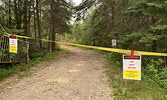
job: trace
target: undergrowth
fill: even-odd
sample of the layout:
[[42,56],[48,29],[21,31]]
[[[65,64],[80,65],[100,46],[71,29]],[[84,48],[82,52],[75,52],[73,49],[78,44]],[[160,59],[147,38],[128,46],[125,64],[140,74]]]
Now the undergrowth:
[[143,67],[142,72],[142,80],[140,81],[128,80],[124,80],[123,77],[123,73],[122,60],[122,55],[115,53],[104,53],[104,58],[108,59],[108,61],[105,66],[107,70],[106,73],[109,78],[108,81],[113,89],[112,97],[113,95],[116,100],[119,100],[139,99],[146,100],[167,100],[167,83],[166,79],[167,79],[165,72],[166,73],[167,68],[162,69],[162,71],[160,71],[156,70],[154,60],[150,61],[150,63],[146,66],[145,70]]

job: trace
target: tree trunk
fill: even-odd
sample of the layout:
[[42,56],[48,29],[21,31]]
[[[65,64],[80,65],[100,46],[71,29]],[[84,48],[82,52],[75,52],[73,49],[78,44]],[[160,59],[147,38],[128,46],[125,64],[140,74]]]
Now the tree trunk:
[[114,29],[114,22],[115,18],[114,20],[115,15],[114,11],[115,7],[112,7],[112,29]]
[[[52,36],[52,41],[55,41],[55,24],[53,23]],[[55,42],[52,42],[52,53],[55,49]]]
[[[54,21],[53,23],[54,10],[53,6],[54,4],[54,0],[51,0],[50,3],[50,8],[51,6],[50,10],[51,8],[50,15],[50,29],[49,40],[52,40],[53,29],[53,25]],[[53,51],[52,47],[52,43],[50,41],[48,44],[49,52],[52,53],[53,52],[52,49]]]
[[8,28],[11,24],[11,0],[9,0],[9,19]]
[[16,27],[17,29],[21,29],[21,21],[20,8],[19,9],[20,5],[20,2],[19,4],[20,0],[14,0],[14,4],[15,10],[14,9],[15,17]]
[[30,36],[31,34],[30,30],[31,26],[30,28],[31,18],[31,4],[32,0],[30,0],[29,3],[28,15],[27,28],[27,32]]
[[34,19],[34,33],[36,39],[37,37],[36,24],[36,11],[35,2],[34,4],[35,0],[33,3],[33,7]]
[[[50,22],[50,29],[49,36],[49,40],[52,40],[52,24]],[[51,44],[53,43],[49,42],[48,43],[48,49],[51,54],[52,52],[52,45]],[[51,20],[51,19],[50,18],[50,20]]]
[[19,10],[18,14],[19,12],[18,17],[19,15],[18,22],[18,29],[21,29],[22,17],[22,15],[21,4],[20,0],[18,0],[18,12]]
[[24,4],[24,12],[23,23],[23,27],[25,31],[25,35],[27,36],[27,2],[29,1],[26,0]]
[[[41,38],[41,32],[40,19],[39,6],[39,4],[40,0],[36,0],[36,4],[37,14],[37,20],[38,30],[38,34],[40,40]],[[42,50],[42,42],[43,41],[39,40],[40,47]]]
[[[51,0],[50,4],[51,10],[50,15],[51,13],[50,22],[50,27],[51,31],[50,29],[50,35],[49,35],[51,40],[54,41],[55,41],[55,1],[53,0]],[[55,42],[51,42],[50,44],[49,42],[49,48],[50,46],[49,51],[52,52],[55,50]]]

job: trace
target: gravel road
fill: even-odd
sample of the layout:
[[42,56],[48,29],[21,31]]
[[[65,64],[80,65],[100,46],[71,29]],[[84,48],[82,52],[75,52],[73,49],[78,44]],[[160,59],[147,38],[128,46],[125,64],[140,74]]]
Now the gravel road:
[[72,53],[67,57],[62,57],[58,60],[54,62],[48,64],[48,66],[43,66],[46,67],[40,70],[32,76],[27,78],[22,79],[22,80],[15,85],[10,88],[6,89],[1,92],[0,93],[0,100],[113,100],[113,99],[110,95],[112,91],[107,82],[107,78],[105,75],[103,65],[105,61],[98,53],[90,52],[86,50],[83,50],[76,48],[65,46],[62,47],[65,48],[71,51]]

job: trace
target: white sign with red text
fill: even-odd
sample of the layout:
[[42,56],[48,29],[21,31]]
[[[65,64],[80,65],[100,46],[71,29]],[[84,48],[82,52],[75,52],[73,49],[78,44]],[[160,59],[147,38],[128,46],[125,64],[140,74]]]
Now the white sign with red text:
[[16,36],[10,36],[9,41],[9,52],[13,53],[17,53],[18,45]]
[[141,80],[141,55],[136,55],[132,56],[128,55],[123,55],[123,77],[124,79],[137,80]]

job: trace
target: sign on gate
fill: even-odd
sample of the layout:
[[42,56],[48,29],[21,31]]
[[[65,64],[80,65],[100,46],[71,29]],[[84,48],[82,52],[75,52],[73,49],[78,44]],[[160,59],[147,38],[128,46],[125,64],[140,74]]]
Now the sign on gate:
[[17,49],[19,48],[17,48],[18,44],[17,41],[17,37],[13,35],[11,37],[10,35],[9,42],[9,52],[13,53],[17,53]]
[[133,55],[135,56],[127,55],[123,55],[123,77],[124,79],[137,80],[141,80],[141,55]]

